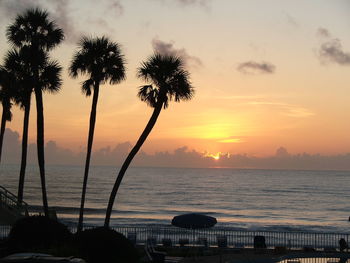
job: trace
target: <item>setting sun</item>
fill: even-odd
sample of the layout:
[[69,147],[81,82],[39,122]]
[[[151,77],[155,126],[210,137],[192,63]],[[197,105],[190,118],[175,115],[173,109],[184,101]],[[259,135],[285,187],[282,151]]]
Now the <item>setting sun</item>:
[[220,158],[221,152],[216,153],[215,155],[210,153],[207,153],[203,156],[207,157],[210,157],[214,159],[215,160],[219,160]]

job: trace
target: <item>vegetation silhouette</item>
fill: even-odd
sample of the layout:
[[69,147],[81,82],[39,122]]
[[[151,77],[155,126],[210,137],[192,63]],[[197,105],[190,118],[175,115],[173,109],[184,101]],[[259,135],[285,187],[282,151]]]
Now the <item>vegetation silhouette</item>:
[[[27,157],[28,133],[29,118],[31,102],[31,97],[32,91],[34,87],[33,82],[33,78],[31,72],[30,61],[32,60],[30,50],[24,47],[18,51],[15,49],[8,51],[5,57],[4,67],[7,72],[11,75],[13,85],[12,89],[13,95],[13,100],[20,108],[24,110],[23,129],[22,134],[22,145],[21,164],[18,188],[18,202],[21,203],[23,199],[23,191]],[[39,60],[45,58],[35,57]]]
[[152,114],[143,132],[125,160],[121,168],[117,177],[110,196],[107,208],[104,226],[108,228],[114,202],[120,185],[127,169],[135,156],[147,138],[155,124],[162,108],[166,109],[169,105],[169,101],[173,100],[178,103],[182,100],[190,100],[194,94],[194,89],[191,84],[189,78],[189,72],[184,67],[183,61],[179,57],[172,55],[163,55],[155,53],[146,61],[141,63],[141,66],[138,70],[137,77],[151,84],[141,86],[138,93],[138,97],[148,105],[154,109]]
[[[31,51],[32,60],[30,64],[33,79],[34,91],[36,100],[37,116],[37,150],[42,192],[43,205],[45,216],[49,215],[46,190],[45,175],[44,139],[44,122],[43,103],[42,92],[47,91],[53,93],[57,92],[60,88],[61,84],[61,68],[57,61],[49,61],[48,52],[58,45],[64,38],[63,32],[54,22],[49,20],[47,12],[38,8],[26,10],[24,13],[17,16],[14,23],[8,26],[6,33],[8,40],[18,49],[26,48]],[[46,58],[43,60],[37,60],[43,53]]]
[[90,162],[94,133],[96,118],[96,114],[100,85],[108,82],[111,84],[117,84],[126,78],[124,63],[125,65],[124,57],[121,52],[120,47],[117,43],[110,41],[106,36],[94,38],[83,37],[79,44],[79,50],[74,55],[69,68],[70,77],[76,78],[79,74],[84,75],[88,75],[88,79],[82,83],[82,93],[89,97],[93,91],[92,106],[90,116],[89,130],[87,147],[87,151],[84,174],[79,220],[77,230],[81,232],[83,225],[83,220],[85,197],[87,185]]
[[13,94],[12,95],[11,82],[11,78],[9,74],[4,67],[0,67],[0,103],[1,101],[3,111],[2,112],[1,122],[0,133],[0,162],[1,164],[2,148],[4,135],[6,126],[6,122],[12,120],[12,114],[11,110],[12,106],[12,102],[11,102]]

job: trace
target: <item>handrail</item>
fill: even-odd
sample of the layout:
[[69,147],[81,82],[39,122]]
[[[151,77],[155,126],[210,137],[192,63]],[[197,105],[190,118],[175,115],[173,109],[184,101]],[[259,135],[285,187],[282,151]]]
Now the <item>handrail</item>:
[[28,204],[22,200],[23,201],[19,202],[18,197],[4,187],[2,186],[0,186],[0,205],[4,205],[10,208],[15,210],[17,213],[21,214],[24,212],[25,215],[28,215]]
[[[18,204],[18,197],[14,194],[5,188],[6,187],[0,186],[0,195],[3,191],[7,197],[8,198],[12,200],[17,202]],[[28,204],[24,201],[22,200],[21,202],[23,206],[28,206]]]

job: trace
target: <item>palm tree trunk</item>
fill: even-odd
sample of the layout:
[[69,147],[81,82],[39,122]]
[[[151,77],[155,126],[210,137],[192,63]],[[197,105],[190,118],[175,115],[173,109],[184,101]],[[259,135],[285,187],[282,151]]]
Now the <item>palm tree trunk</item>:
[[21,164],[20,173],[18,189],[18,203],[21,204],[23,200],[24,184],[25,175],[27,158],[27,153],[28,137],[28,133],[29,119],[31,102],[30,101],[30,95],[28,101],[24,107],[24,116],[22,140],[22,145]]
[[0,137],[0,161],[1,163],[2,148],[4,135],[5,131],[6,123],[6,110],[3,106],[2,118],[1,120]]
[[113,206],[119,187],[127,169],[135,156],[147,138],[154,126],[157,120],[163,106],[163,100],[160,100],[159,102],[154,109],[154,110],[151,117],[136,144],[130,152],[123,164],[120,170],[110,196],[106,213],[105,221],[104,226],[109,228],[109,224],[112,210]]
[[45,168],[44,147],[44,123],[43,106],[42,91],[38,88],[36,88],[35,91],[36,100],[37,114],[37,147],[38,161],[40,173],[41,185],[42,191],[43,207],[45,216],[47,217],[49,216],[48,205],[46,189],[45,174]]
[[80,211],[78,224],[77,231],[79,232],[82,230],[83,226],[83,220],[84,208],[86,191],[88,178],[89,169],[91,156],[93,141],[94,133],[96,118],[96,112],[99,93],[99,84],[97,83],[94,87],[93,99],[92,103],[92,107],[90,115],[89,133],[88,136],[87,152],[85,166],[83,185],[82,192]]

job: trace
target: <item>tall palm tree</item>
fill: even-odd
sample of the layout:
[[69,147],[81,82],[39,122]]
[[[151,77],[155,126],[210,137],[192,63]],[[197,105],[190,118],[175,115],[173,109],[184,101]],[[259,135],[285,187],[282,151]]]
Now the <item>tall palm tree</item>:
[[11,82],[10,77],[7,71],[2,67],[0,69],[0,101],[2,105],[2,114],[0,132],[0,161],[1,163],[2,148],[4,135],[7,121],[11,121],[12,119],[11,106],[12,108],[11,98],[12,100]]
[[93,92],[92,106],[90,116],[89,130],[87,147],[87,151],[84,174],[82,193],[78,227],[78,231],[81,231],[83,226],[83,218],[85,198],[87,185],[90,162],[96,118],[96,112],[100,85],[109,81],[110,84],[116,84],[125,79],[124,57],[121,52],[120,48],[118,44],[110,41],[108,37],[101,37],[93,38],[83,37],[79,44],[79,50],[74,55],[69,70],[70,75],[75,79],[79,74],[84,75],[88,75],[88,79],[82,83],[82,91],[86,96],[90,96]]
[[30,108],[31,97],[32,91],[34,87],[33,83],[33,79],[31,69],[29,62],[31,58],[30,52],[24,48],[23,48],[18,51],[14,49],[10,51],[6,54],[5,59],[4,67],[7,71],[12,77],[15,83],[13,89],[13,99],[16,104],[20,106],[20,108],[24,110],[24,116],[22,136],[22,147],[21,164],[19,181],[18,190],[18,203],[21,204],[23,199],[23,190],[27,156],[28,131]]
[[194,89],[191,84],[189,78],[189,72],[184,67],[182,60],[178,57],[170,55],[163,55],[155,53],[145,62],[143,62],[138,70],[137,76],[150,84],[141,86],[138,93],[139,98],[154,109],[150,119],[136,144],[130,152],[123,164],[120,170],[112,190],[109,200],[104,225],[108,228],[114,202],[120,185],[127,169],[135,156],[147,138],[155,124],[162,108],[166,109],[169,105],[169,101],[173,100],[178,103],[182,100],[190,100],[194,94]]
[[[32,64],[33,60],[30,48],[24,47],[18,50],[14,49],[8,52],[5,58],[4,67],[14,80],[13,97],[14,102],[24,110],[23,132],[22,137],[22,146],[21,165],[18,189],[18,201],[20,205],[23,198],[23,193],[27,156],[28,134],[29,117],[31,105],[31,95],[35,87],[35,79],[32,72]],[[61,84],[60,75],[61,69],[57,62],[48,60],[47,54],[44,52],[40,52],[38,56],[35,57],[36,63],[39,67],[39,74],[38,78],[40,86],[45,90],[52,92],[57,92]]]
[[[46,60],[45,65],[40,65],[36,58],[43,52],[48,52],[58,45],[64,39],[63,31],[54,22],[49,20],[47,12],[38,8],[35,9],[29,9],[22,14],[17,16],[14,23],[7,28],[6,34],[8,39],[15,47],[20,48],[27,47],[31,51],[33,60],[31,64],[34,82],[34,91],[36,100],[37,118],[37,147],[38,161],[40,173],[43,204],[44,212],[47,217],[49,213],[46,190],[45,175],[44,141],[44,122],[43,103],[42,92],[45,90],[50,90],[55,91],[59,89],[61,83],[60,78],[56,86],[45,85],[43,79],[39,79],[42,74],[44,78],[49,76],[55,78],[56,76],[60,77],[60,73],[61,69],[57,62],[49,62]],[[44,67],[48,70],[43,74]]]

